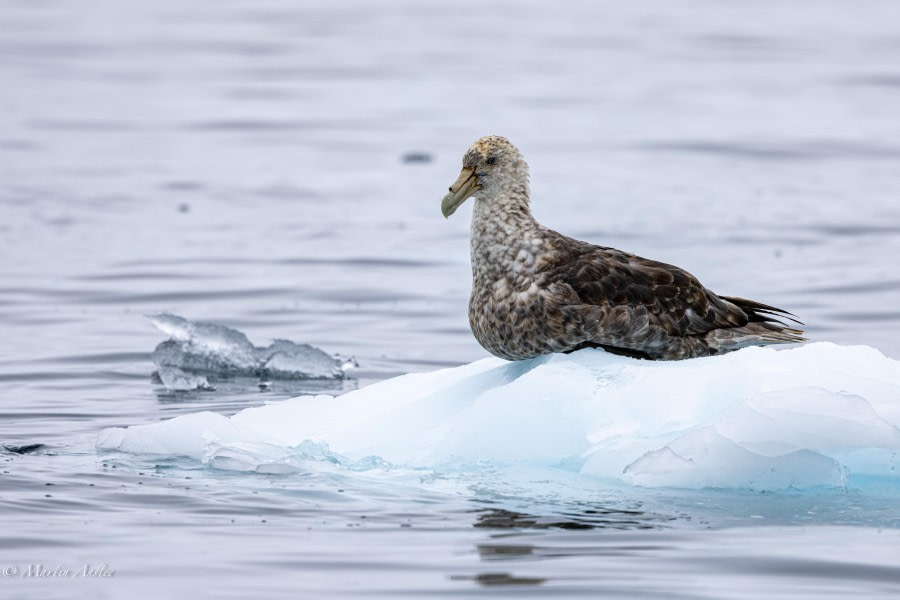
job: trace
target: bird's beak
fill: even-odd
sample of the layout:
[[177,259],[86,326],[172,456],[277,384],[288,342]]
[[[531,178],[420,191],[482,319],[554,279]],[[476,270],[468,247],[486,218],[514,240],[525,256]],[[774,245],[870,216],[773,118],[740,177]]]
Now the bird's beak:
[[478,182],[474,166],[465,166],[462,170],[457,180],[449,187],[449,193],[442,199],[441,208],[443,215],[447,218],[454,213],[459,206],[468,198],[483,187]]

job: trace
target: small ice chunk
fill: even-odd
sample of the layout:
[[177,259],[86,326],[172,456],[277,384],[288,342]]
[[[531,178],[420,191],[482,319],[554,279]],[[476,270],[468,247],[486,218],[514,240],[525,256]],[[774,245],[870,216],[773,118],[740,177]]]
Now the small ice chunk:
[[345,376],[348,372],[359,368],[359,364],[355,357],[342,357],[336,354],[335,358],[340,362],[340,369],[344,372]]
[[303,379],[316,379],[339,378],[344,375],[341,365],[342,361],[334,358],[323,351],[307,344],[299,344],[286,340],[276,340],[268,347],[258,352],[265,357],[262,367],[269,377],[284,379],[298,378]]
[[152,357],[158,369],[160,379],[167,388],[174,390],[211,389],[208,377],[248,377],[261,378],[265,381],[276,379],[306,380],[311,379],[344,379],[347,369],[355,366],[355,360],[331,356],[315,347],[286,340],[276,340],[268,347],[255,347],[243,333],[225,326],[207,323],[193,322],[176,315],[164,313],[147,316],[153,323],[171,338],[157,345]]
[[252,371],[258,364],[256,349],[244,334],[238,331],[224,326],[207,323],[196,323],[172,314],[147,315],[151,322],[170,337],[169,343],[163,342],[154,352],[154,360],[158,365],[163,364],[199,371]]
[[193,375],[188,373],[177,367],[164,365],[159,367],[157,374],[162,383],[167,389],[175,391],[211,391],[215,389],[209,383],[206,377],[202,375]]

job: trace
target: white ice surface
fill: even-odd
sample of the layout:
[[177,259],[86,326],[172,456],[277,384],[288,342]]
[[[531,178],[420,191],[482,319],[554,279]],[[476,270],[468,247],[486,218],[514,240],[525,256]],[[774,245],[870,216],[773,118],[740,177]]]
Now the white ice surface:
[[97,447],[131,453],[189,457],[219,468],[272,471],[301,468],[304,460],[328,458],[354,469],[381,463],[446,471],[517,464],[551,467],[643,486],[754,488],[864,487],[872,481],[900,484],[894,465],[900,441],[900,363],[869,347],[816,343],[792,349],[750,348],[722,356],[674,362],[641,361],[592,350],[513,363],[491,358],[460,367],[398,377],[340,396],[302,397],[242,411],[230,418],[213,413],[198,413],[155,424],[104,430]]

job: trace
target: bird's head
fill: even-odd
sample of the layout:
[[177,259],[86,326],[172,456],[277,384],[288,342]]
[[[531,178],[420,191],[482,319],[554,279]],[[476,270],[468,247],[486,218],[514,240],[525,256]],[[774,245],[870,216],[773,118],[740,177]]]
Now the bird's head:
[[449,193],[442,199],[441,208],[445,217],[451,216],[465,200],[477,193],[480,198],[489,198],[497,192],[506,189],[518,191],[519,186],[527,199],[528,167],[520,151],[506,138],[499,136],[485,136],[474,142],[468,149],[463,158],[463,167],[458,179],[449,187]]

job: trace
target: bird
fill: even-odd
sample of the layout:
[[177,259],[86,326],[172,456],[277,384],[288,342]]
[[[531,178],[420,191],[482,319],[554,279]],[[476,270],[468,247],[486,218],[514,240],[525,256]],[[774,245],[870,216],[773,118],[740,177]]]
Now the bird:
[[448,219],[470,196],[475,198],[471,221],[470,248],[473,277],[468,316],[472,333],[481,346],[494,355],[507,360],[523,360],[553,353],[568,353],[587,348],[600,348],[614,354],[649,360],[676,360],[715,355],[750,346],[805,342],[804,331],[788,325],[782,319],[803,325],[791,312],[740,297],[720,296],[703,286],[697,278],[684,269],[612,248],[595,245],[568,237],[538,223],[530,209],[529,168],[522,154],[509,140],[500,136],[484,136],[474,142],[464,153],[462,171],[440,203],[443,215]]

